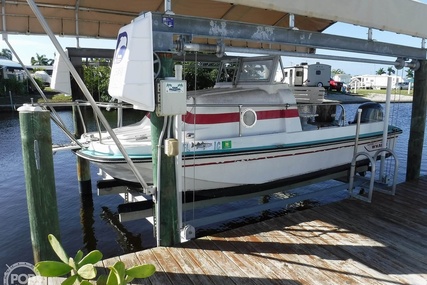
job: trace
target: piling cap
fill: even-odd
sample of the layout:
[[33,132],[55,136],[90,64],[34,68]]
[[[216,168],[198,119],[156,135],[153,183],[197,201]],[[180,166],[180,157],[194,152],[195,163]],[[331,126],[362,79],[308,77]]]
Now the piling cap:
[[44,110],[39,106],[33,105],[34,104],[25,103],[25,104],[17,109],[20,112],[40,112]]

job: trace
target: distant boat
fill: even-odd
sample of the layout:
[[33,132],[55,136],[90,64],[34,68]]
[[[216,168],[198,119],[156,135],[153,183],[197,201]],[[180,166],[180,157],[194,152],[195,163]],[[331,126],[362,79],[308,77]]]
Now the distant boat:
[[[242,58],[222,62],[216,86],[210,89],[187,93],[187,113],[182,116],[182,189],[197,191],[219,191],[226,195],[238,190],[241,194],[249,190],[249,185],[269,185],[291,181],[301,181],[310,178],[349,169],[354,152],[356,129],[356,122],[346,122],[344,107],[335,102],[325,102],[323,87],[291,87],[287,84],[275,81],[276,71],[279,67],[280,57],[274,56]],[[88,147],[75,151],[77,155],[92,162],[112,177],[126,181],[137,182],[136,178],[117,147],[108,134],[89,133],[80,138]],[[139,123],[114,129],[115,133],[147,183],[152,183],[152,153],[150,119],[147,115]],[[382,137],[384,125],[382,107],[374,102],[362,106],[362,116],[357,152],[363,151],[373,155],[382,145]],[[388,146],[392,148],[402,130],[393,126],[388,126]]]

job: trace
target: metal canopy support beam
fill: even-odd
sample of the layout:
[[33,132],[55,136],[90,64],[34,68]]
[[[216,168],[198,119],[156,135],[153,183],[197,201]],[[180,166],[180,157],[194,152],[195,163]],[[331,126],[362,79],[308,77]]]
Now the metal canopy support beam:
[[[303,46],[314,48],[329,49],[366,54],[370,54],[400,58],[408,58],[422,60],[426,59],[426,50],[410,47],[347,37],[331,35],[316,32],[295,30],[270,26],[252,24],[222,20],[189,17],[174,15],[173,18],[174,25],[171,27],[163,24],[163,19],[164,15],[157,13],[153,13],[153,32],[161,34],[170,33],[177,35],[181,35],[198,38],[207,38],[242,41],[253,42],[260,42],[268,44],[277,44]],[[159,41],[154,42],[154,48],[161,48],[159,51],[169,48]]]
[[[418,1],[410,0],[360,0],[356,1],[352,0],[325,0],[321,1],[309,0],[241,0],[214,0],[218,2],[232,3],[235,5],[244,5],[252,7],[261,8],[290,13],[305,16],[331,20],[358,25],[371,28],[399,33],[423,38],[427,38],[427,30],[419,28],[425,26],[425,16],[427,13],[427,5]],[[408,11],[411,12],[410,20],[406,20],[405,15],[408,15]]]
[[67,48],[69,58],[77,57],[80,58],[105,58],[112,59],[114,55],[114,50],[112,49],[101,49],[95,48],[97,49],[91,48]]

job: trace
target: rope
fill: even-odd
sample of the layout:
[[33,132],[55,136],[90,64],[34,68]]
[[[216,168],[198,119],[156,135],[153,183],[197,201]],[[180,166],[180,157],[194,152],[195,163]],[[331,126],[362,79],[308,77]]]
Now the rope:
[[[183,160],[182,166],[183,165],[183,183],[184,205],[187,201],[186,200],[186,194],[187,190],[185,176],[186,178],[186,159],[184,159],[184,155],[183,154],[181,159]],[[184,52],[183,57],[183,71],[184,77],[185,79],[186,69],[186,59],[185,55],[186,55]],[[183,133],[186,133],[186,121],[182,122],[183,126]],[[186,220],[186,215],[183,215],[183,219],[182,220],[183,224],[185,224],[187,219]],[[184,143],[186,139],[186,137],[185,136],[184,139]]]
[[[192,190],[192,201],[187,201],[187,194],[186,196],[187,189],[187,185],[185,177],[187,177],[186,172],[187,166],[186,168],[187,159],[184,159],[183,165],[184,167],[183,175],[184,174],[183,180],[184,188],[183,190],[184,194],[184,203],[192,202],[193,205],[192,210],[192,219],[196,218],[195,217],[195,208],[194,204],[195,200],[195,176],[196,172],[194,164],[195,165],[196,164],[195,157],[196,153],[195,152],[195,147],[192,154],[193,162],[193,183],[191,192]],[[197,116],[196,107],[193,107],[190,111],[194,114],[193,119],[193,136],[192,141],[193,139],[193,145],[195,145],[196,120],[196,114]],[[194,93],[196,95],[197,83],[197,65],[196,63],[195,66],[195,72],[194,70],[195,80],[194,84],[195,88]],[[184,58],[183,63],[184,75],[186,72],[186,61],[185,54],[184,52]],[[183,132],[186,133],[186,129],[187,123],[183,122],[184,127],[183,128]],[[187,221],[186,215],[183,215],[183,223],[186,223]],[[197,63],[197,52],[195,55],[195,62]],[[194,100],[196,100],[196,96],[195,97],[194,95]],[[186,137],[184,139],[186,142]]]
[[[195,193],[196,189],[195,185],[196,173],[196,168],[195,166],[196,162],[195,158],[196,154],[196,149],[194,146],[193,155],[193,195],[192,199],[193,204],[192,211],[192,218],[194,221],[195,217],[195,208],[194,204],[195,200]],[[195,67],[194,74],[194,91],[195,93],[194,100],[196,100],[197,86],[197,75],[198,68],[197,70],[198,62],[198,54],[196,51],[195,56]],[[195,146],[196,143],[195,139],[196,135],[196,115],[197,117],[196,107],[194,107],[193,126],[193,145]]]

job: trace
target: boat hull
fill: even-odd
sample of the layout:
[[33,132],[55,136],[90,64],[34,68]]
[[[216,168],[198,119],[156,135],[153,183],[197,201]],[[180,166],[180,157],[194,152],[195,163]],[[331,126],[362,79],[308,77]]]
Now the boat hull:
[[[185,154],[182,160],[182,191],[198,191],[216,189],[233,188],[246,185],[256,185],[267,184],[290,179],[297,180],[297,176],[303,179],[311,174],[322,173],[322,175],[331,174],[336,171],[342,171],[350,168],[350,164],[354,153],[354,140],[346,140],[308,146],[280,147],[261,150],[251,150],[235,152],[204,153]],[[134,182],[139,182],[124,159],[100,158],[95,159],[80,151],[78,155],[86,159],[90,160],[109,175],[117,179]],[[378,136],[360,139],[357,152],[365,152],[372,155],[382,146],[382,136]],[[150,157],[141,159],[133,159],[134,164],[147,183],[152,183],[152,162]],[[394,146],[398,134],[389,134],[388,146]]]

